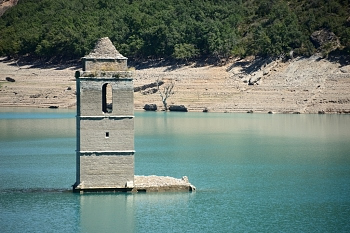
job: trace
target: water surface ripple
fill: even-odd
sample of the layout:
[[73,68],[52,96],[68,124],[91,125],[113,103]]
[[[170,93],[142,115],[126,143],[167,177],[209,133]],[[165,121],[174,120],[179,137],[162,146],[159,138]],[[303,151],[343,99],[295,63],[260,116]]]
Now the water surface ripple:
[[71,110],[16,109],[4,108],[0,111],[0,224],[1,232],[350,232],[350,115],[293,115],[194,113],[135,112],[135,174],[171,176],[179,178],[186,175],[197,188],[197,193],[116,193],[74,194],[70,191],[75,179],[75,112]]

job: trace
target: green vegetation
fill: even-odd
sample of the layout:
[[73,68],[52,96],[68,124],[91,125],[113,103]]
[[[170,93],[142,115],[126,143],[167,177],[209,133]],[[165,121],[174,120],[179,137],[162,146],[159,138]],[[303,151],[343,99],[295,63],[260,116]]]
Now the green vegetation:
[[335,33],[340,39],[341,47],[345,52],[350,52],[350,9],[348,0],[218,0],[90,0],[20,0],[18,5],[7,11],[0,19],[0,56],[8,56],[13,57],[29,55],[41,58],[63,57],[68,58],[78,58],[87,54],[93,47],[98,38],[108,36],[120,52],[127,57],[138,58],[157,58],[161,57],[185,60],[191,59],[201,56],[207,56],[223,59],[233,56],[246,56],[250,55],[273,56],[287,55],[292,49],[296,55],[309,55],[315,52],[315,48],[310,40],[310,36],[315,30],[325,29]]

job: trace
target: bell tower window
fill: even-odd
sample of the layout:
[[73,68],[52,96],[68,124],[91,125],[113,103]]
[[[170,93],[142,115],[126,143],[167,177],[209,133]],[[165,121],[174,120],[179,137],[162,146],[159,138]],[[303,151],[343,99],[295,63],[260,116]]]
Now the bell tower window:
[[112,85],[108,83],[104,84],[103,83],[102,90],[102,111],[105,113],[111,113],[113,109],[112,96]]

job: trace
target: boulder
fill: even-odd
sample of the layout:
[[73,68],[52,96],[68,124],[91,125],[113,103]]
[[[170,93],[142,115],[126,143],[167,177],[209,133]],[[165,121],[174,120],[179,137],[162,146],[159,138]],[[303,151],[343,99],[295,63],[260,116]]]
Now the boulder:
[[316,31],[311,34],[310,38],[315,47],[318,48],[325,44],[333,41],[337,41],[338,39],[334,33],[332,32],[327,31],[329,30],[321,29],[323,30]]
[[311,34],[310,38],[315,47],[321,52],[325,52],[328,53],[335,50],[340,47],[340,41],[338,37],[332,32],[329,31],[325,29],[321,29],[323,30],[316,31]]
[[184,112],[188,112],[187,108],[183,105],[170,105],[169,107],[169,111],[175,111]]
[[157,105],[155,104],[145,104],[144,108],[142,108],[146,111],[156,111],[157,109]]
[[11,82],[15,82],[15,79],[14,79],[10,77],[6,77],[6,81]]
[[263,71],[259,71],[255,73],[250,77],[250,78],[248,82],[248,85],[258,85],[258,83],[261,79],[261,78],[263,75]]

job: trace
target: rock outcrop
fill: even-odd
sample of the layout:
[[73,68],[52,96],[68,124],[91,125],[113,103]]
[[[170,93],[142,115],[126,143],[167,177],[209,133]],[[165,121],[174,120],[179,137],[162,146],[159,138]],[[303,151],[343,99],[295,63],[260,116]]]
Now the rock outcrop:
[[169,107],[169,111],[175,111],[182,112],[186,112],[189,110],[183,105],[170,105]]
[[156,111],[157,109],[157,105],[155,104],[145,104],[144,108],[142,108],[146,111]]
[[326,54],[327,54],[330,52],[335,50],[340,47],[340,43],[339,39],[334,33],[329,31],[325,29],[321,29],[323,30],[316,31],[311,34],[310,38],[315,47],[317,48],[319,52]]

